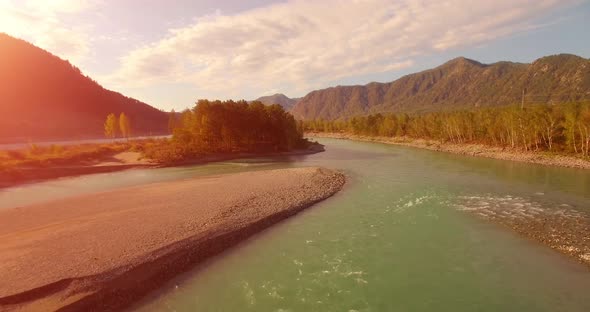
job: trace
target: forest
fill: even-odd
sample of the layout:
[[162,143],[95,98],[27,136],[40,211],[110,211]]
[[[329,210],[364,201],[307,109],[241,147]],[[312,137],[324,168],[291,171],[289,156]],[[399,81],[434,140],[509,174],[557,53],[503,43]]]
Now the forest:
[[199,100],[193,109],[178,113],[171,112],[169,116],[169,128],[172,134],[172,138],[159,146],[147,147],[144,152],[147,157],[164,162],[171,162],[194,158],[205,154],[216,153],[255,152],[270,152],[287,151],[306,146],[307,141],[303,139],[303,132],[296,122],[294,118],[279,105],[273,105],[267,106],[258,101],[250,103],[243,101],[219,101]]
[[102,134],[104,117],[110,113],[123,112],[133,121],[133,135],[165,135],[167,117],[166,113],[137,100],[106,89],[82,73],[79,68],[64,60],[23,40],[11,37],[0,32],[0,141],[9,142],[21,142],[51,140],[74,140],[96,138]]
[[457,144],[468,143],[477,143],[533,151],[543,151],[574,154],[585,157],[590,156],[590,102],[578,102],[565,104],[521,106],[520,105],[418,114],[379,114],[334,121],[318,120],[302,122],[303,130],[313,132],[340,132],[368,136],[401,137],[435,140],[441,143],[449,142]]

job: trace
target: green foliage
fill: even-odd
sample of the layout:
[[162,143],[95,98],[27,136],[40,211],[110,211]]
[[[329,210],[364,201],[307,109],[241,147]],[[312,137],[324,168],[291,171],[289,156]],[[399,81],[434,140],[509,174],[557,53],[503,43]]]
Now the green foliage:
[[214,153],[255,152],[288,151],[303,146],[306,142],[303,138],[302,128],[298,126],[294,118],[279,105],[266,106],[257,100],[249,104],[244,101],[219,101],[199,100],[194,108],[183,112],[178,122],[174,121],[173,137],[169,142],[156,144],[146,147],[145,152],[146,156],[161,162],[176,162],[199,157],[206,154]]
[[303,122],[302,125],[305,131],[320,132],[344,132],[358,135],[396,137],[407,137],[415,139],[428,139],[459,144],[466,143],[479,143],[496,146],[518,148],[526,150],[574,153],[583,156],[590,156],[590,102],[553,105],[511,106],[419,114],[379,114],[352,118],[345,121],[333,121],[319,120]]

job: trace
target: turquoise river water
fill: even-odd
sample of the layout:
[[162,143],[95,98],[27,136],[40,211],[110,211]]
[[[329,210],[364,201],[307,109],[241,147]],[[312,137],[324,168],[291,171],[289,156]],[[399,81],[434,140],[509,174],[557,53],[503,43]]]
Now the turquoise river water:
[[58,198],[146,183],[187,178],[210,174],[304,166],[321,166],[341,170],[348,176],[347,185],[339,194],[261,233],[171,281],[133,307],[132,311],[590,311],[590,270],[568,257],[460,209],[471,204],[473,198],[485,198],[486,202],[501,201],[505,209],[533,206],[537,209],[570,209],[590,214],[590,171],[550,167],[453,155],[403,147],[338,140],[320,140],[327,148],[326,152],[313,155],[287,158],[243,160],[188,167],[127,171],[63,179],[0,190],[0,209]]

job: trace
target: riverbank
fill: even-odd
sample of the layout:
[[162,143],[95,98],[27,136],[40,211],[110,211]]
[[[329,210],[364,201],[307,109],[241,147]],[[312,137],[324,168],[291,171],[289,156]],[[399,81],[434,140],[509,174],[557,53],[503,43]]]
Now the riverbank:
[[155,184],[84,196],[35,205],[4,210],[0,212],[0,311],[28,310],[95,311],[118,310],[127,306],[172,277],[191,268],[204,259],[218,253],[267,227],[335,194],[344,186],[345,178],[341,173],[321,168],[297,168],[240,173]]
[[[566,204],[550,209],[545,209],[539,204],[520,198],[508,196],[500,198],[489,196],[481,197],[461,197],[455,205],[460,210],[508,228],[527,238],[531,239],[571,257],[590,268],[590,215],[584,211],[577,210]],[[441,144],[437,142],[383,137],[371,137],[329,133],[306,134],[310,138],[317,137],[343,139],[401,145],[457,154],[548,165],[586,169],[590,169],[590,162],[575,157],[547,155],[537,153],[505,150],[498,148],[480,145]]]
[[368,142],[373,142],[407,146],[462,155],[481,157],[530,163],[544,165],[565,167],[583,169],[590,169],[590,161],[576,157],[565,155],[558,155],[513,149],[509,149],[478,144],[460,144],[446,143],[442,144],[437,141],[418,139],[391,137],[380,137],[364,136],[342,133],[305,133],[308,138],[326,138],[345,139]]
[[504,226],[526,237],[567,255],[584,264],[590,269],[590,215],[584,211],[577,210],[565,203],[557,207],[546,208],[535,202],[524,198],[507,195],[502,197],[488,196],[461,196],[455,204],[456,208],[497,224]]
[[167,163],[160,163],[143,157],[141,153],[126,150],[121,152],[115,152],[102,154],[93,159],[75,163],[71,165],[45,166],[34,166],[5,169],[0,171],[0,189],[26,183],[37,182],[59,178],[90,174],[114,172],[131,169],[142,168],[152,168],[194,165],[243,158],[250,158],[274,156],[298,156],[318,153],[324,151],[324,146],[320,144],[311,144],[305,149],[301,149],[285,152],[238,153],[223,153],[206,155],[193,159],[189,159],[181,162]]

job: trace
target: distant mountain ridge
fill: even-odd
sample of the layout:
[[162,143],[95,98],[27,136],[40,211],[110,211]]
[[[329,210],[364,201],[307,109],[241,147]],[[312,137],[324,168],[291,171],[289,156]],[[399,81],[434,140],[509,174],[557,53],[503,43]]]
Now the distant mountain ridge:
[[263,96],[255,100],[261,102],[266,105],[278,104],[282,106],[286,111],[290,111],[293,107],[300,99],[301,98],[290,98],[283,94],[278,93],[273,95],[267,96]]
[[507,62],[500,62],[487,65],[461,56],[435,68],[408,75],[389,83],[371,83],[361,86],[339,86],[310,92],[294,106],[291,112],[297,119],[323,119],[330,120],[348,118],[353,116],[387,112],[415,112],[486,106],[496,106],[520,103],[525,89],[525,101],[531,103],[542,103],[561,102],[569,100],[590,99],[590,60],[572,54],[561,54],[541,58],[530,64]]
[[165,133],[167,128],[167,114],[144,103],[104,88],[90,78],[82,74],[79,69],[62,59],[25,41],[0,33],[0,141],[16,140],[24,140],[95,138],[103,136],[103,124],[107,114],[124,112],[131,120],[133,133],[140,135]]

